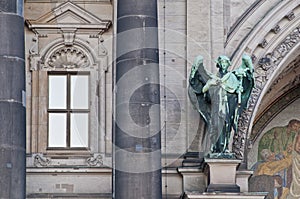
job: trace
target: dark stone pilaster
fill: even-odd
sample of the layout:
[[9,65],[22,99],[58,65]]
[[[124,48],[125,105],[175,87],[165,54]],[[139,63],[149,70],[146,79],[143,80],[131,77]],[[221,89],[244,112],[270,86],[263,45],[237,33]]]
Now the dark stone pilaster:
[[114,181],[113,186],[114,198],[119,199],[130,199],[134,198],[153,199],[162,199],[161,177],[160,108],[159,110],[160,96],[158,50],[157,9],[157,4],[156,0],[119,0],[117,14],[117,46],[116,69],[116,98],[114,140]]
[[0,3],[0,87],[1,85],[0,94],[0,188],[0,198],[20,199],[25,198],[26,182],[26,166],[25,159],[26,155],[25,148],[25,110],[23,96],[24,96],[25,86],[24,37],[24,19],[21,15],[23,7],[21,0],[2,0]]

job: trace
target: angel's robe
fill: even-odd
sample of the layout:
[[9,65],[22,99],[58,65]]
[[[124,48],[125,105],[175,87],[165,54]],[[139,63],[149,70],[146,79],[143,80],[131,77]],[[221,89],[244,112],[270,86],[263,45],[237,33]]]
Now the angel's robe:
[[211,97],[211,123],[208,130],[209,132],[211,142],[213,145],[213,152],[219,153],[224,151],[228,146],[228,144],[235,118],[236,110],[238,106],[238,90],[240,83],[236,76],[232,72],[228,72],[221,78],[218,77],[208,80],[207,84],[204,86],[203,91],[207,88]]

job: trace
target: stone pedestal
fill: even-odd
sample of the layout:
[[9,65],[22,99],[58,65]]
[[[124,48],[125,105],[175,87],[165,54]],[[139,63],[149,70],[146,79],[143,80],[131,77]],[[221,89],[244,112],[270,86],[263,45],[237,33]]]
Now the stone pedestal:
[[192,167],[185,167],[181,168],[178,168],[178,172],[183,176],[183,191],[186,192],[195,192],[202,193],[206,191],[207,183],[207,175],[201,170],[203,169]]
[[208,164],[209,168],[209,184],[207,188],[207,192],[219,192],[236,193],[240,192],[240,188],[236,183],[236,169],[240,162],[241,164],[241,160],[231,159],[214,159],[206,158],[205,161]]
[[247,170],[240,170],[242,171],[237,171],[236,174],[236,183],[240,188],[240,192],[247,192],[249,191],[248,182],[249,178],[253,173],[253,171]]

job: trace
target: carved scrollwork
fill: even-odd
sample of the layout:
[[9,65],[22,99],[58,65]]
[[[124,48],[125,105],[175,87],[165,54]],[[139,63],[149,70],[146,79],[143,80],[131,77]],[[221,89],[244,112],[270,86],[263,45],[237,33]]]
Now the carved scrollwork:
[[34,154],[33,156],[34,162],[34,166],[39,167],[45,167],[50,165],[51,161],[50,159],[43,156],[43,154]]
[[[259,60],[255,68],[255,87],[252,91],[252,94],[249,100],[247,110],[243,112],[240,118],[238,126],[239,131],[234,137],[232,150],[236,154],[237,158],[242,159],[244,158],[245,143],[250,122],[254,109],[263,89],[270,76],[275,70],[276,68],[287,54],[293,49],[300,40],[300,27],[297,27],[287,36],[285,38],[271,53],[267,53],[264,57]],[[248,143],[252,142],[251,137]],[[289,17],[293,18],[293,13]]]
[[104,41],[103,37],[102,36],[101,34],[98,39],[98,45],[99,43],[98,48],[99,46],[98,52],[99,56],[105,56],[109,53],[108,52],[106,48],[103,43]]
[[92,157],[87,158],[87,159],[86,161],[88,165],[94,167],[98,166],[102,166],[103,164],[102,155],[98,154],[94,154],[94,156]]
[[65,47],[55,51],[49,58],[47,64],[50,66],[48,67],[57,68],[63,68],[67,69],[80,68],[85,68],[89,66],[91,64],[90,63],[87,56],[86,56],[84,52],[75,47]]

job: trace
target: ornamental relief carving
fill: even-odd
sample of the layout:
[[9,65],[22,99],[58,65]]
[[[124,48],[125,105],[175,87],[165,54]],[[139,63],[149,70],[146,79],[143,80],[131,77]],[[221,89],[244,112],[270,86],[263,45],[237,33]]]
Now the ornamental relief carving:
[[104,165],[103,164],[103,160],[101,159],[103,159],[102,155],[98,154],[95,154],[91,157],[87,158],[86,162],[88,166],[95,167]]
[[[259,60],[258,61],[255,68],[255,82],[256,86],[253,90],[250,98],[248,104],[248,109],[243,112],[239,121],[238,133],[234,137],[232,150],[236,154],[237,158],[242,159],[244,158],[244,153],[247,135],[249,128],[250,120],[253,114],[253,111],[259,98],[264,87],[269,78],[286,55],[299,43],[300,39],[300,27],[297,27],[287,36],[285,38],[271,53],[267,53],[264,57]],[[251,143],[256,135],[251,135],[248,141]],[[255,55],[251,56],[255,58]]]
[[94,155],[90,157],[85,160],[83,159],[71,160],[71,162],[68,158],[64,159],[54,160],[56,159],[52,159],[49,157],[45,157],[42,153],[32,154],[32,166],[37,167],[62,167],[60,166],[64,167],[66,165],[72,165],[94,167],[99,167],[103,166],[103,156],[98,153],[92,154]]
[[44,157],[43,154],[34,154],[33,156],[34,162],[34,166],[37,167],[46,167],[50,165],[51,163],[51,159]]
[[87,56],[84,52],[73,46],[71,47],[64,47],[59,49],[52,53],[48,59],[47,58],[45,68],[49,67],[54,69],[57,68],[70,69],[81,68],[85,68],[89,67],[90,63]]

